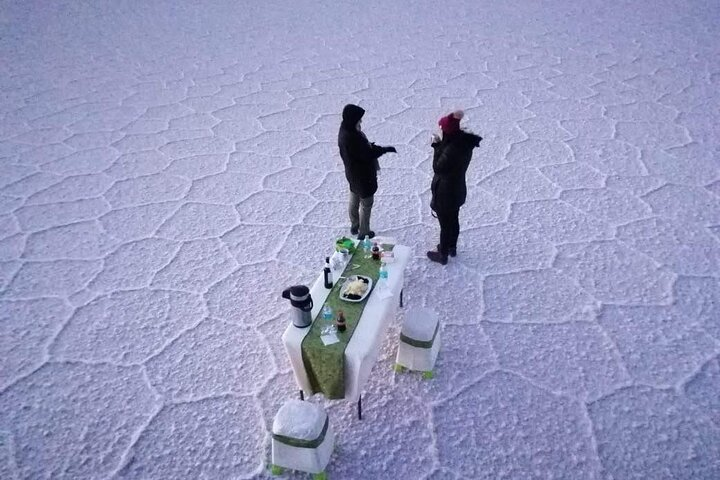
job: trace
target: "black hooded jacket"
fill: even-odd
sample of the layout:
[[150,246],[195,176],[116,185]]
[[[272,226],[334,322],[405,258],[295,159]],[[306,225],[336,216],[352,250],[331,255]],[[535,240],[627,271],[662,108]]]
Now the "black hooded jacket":
[[440,141],[432,144],[434,150],[433,165],[434,175],[431,186],[432,195],[431,204],[432,211],[443,212],[457,210],[465,203],[467,192],[465,175],[472,158],[472,150],[479,146],[482,137],[462,130],[446,136]]
[[352,192],[363,198],[373,195],[377,190],[377,159],[388,150],[369,142],[366,136],[356,128],[357,122],[361,119],[365,112],[361,107],[354,105],[346,105],[342,114],[343,119],[338,133],[338,143],[340,154],[344,164],[346,178]]

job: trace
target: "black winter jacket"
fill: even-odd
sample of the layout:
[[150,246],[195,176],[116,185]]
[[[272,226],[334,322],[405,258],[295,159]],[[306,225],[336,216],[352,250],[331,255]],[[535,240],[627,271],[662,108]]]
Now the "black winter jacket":
[[357,122],[361,119],[365,112],[362,108],[354,105],[348,105],[343,112],[343,118],[338,135],[338,143],[340,154],[344,164],[346,178],[352,192],[363,198],[374,195],[377,190],[377,159],[388,150],[369,142],[365,134],[356,129]]
[[431,144],[434,150],[433,165],[434,175],[431,186],[432,195],[431,204],[431,210],[438,212],[443,212],[457,210],[465,203],[467,192],[465,175],[472,158],[472,152],[479,144],[482,139],[480,136],[464,131],[445,136],[441,141]]

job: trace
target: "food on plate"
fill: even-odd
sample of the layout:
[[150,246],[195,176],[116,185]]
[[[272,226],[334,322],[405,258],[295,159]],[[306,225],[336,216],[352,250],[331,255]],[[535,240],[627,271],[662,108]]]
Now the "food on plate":
[[367,295],[372,287],[372,281],[370,278],[360,275],[352,276],[347,279],[340,291],[340,298],[347,301],[355,302],[362,301]]
[[366,291],[368,287],[367,283],[362,280],[358,278],[349,283],[346,288],[345,293],[347,296],[352,295],[362,296]]

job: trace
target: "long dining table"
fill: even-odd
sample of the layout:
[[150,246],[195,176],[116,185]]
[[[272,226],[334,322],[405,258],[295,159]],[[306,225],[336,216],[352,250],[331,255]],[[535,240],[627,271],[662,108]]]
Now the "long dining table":
[[[362,391],[377,360],[381,346],[389,325],[397,313],[398,306],[403,307],[404,274],[412,253],[409,247],[396,244],[392,238],[378,238],[374,241],[392,245],[394,260],[386,265],[388,276],[386,284],[382,289],[375,287],[368,296],[364,308],[351,337],[345,346],[343,374],[344,378],[344,399],[358,403],[358,416],[362,419]],[[312,386],[303,357],[303,341],[310,331],[311,327],[299,328],[290,323],[283,334],[282,339],[302,398],[318,393]],[[322,320],[319,314],[332,289],[325,288],[322,272],[309,290],[314,302],[310,317],[316,322]],[[338,269],[331,272],[336,281],[341,276],[342,270]],[[356,255],[363,255],[362,251],[359,247]],[[312,348],[324,348],[320,345]]]

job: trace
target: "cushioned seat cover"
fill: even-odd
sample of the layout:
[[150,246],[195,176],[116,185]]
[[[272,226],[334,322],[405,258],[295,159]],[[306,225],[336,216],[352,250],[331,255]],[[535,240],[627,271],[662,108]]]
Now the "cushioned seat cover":
[[422,308],[410,308],[405,316],[401,332],[403,336],[416,341],[425,342],[430,341],[434,338],[436,329],[438,324],[438,316],[434,311]]
[[312,441],[317,439],[321,435],[327,419],[327,414],[322,408],[310,402],[294,399],[286,402],[280,409],[274,418],[273,427],[273,434],[295,439]]

